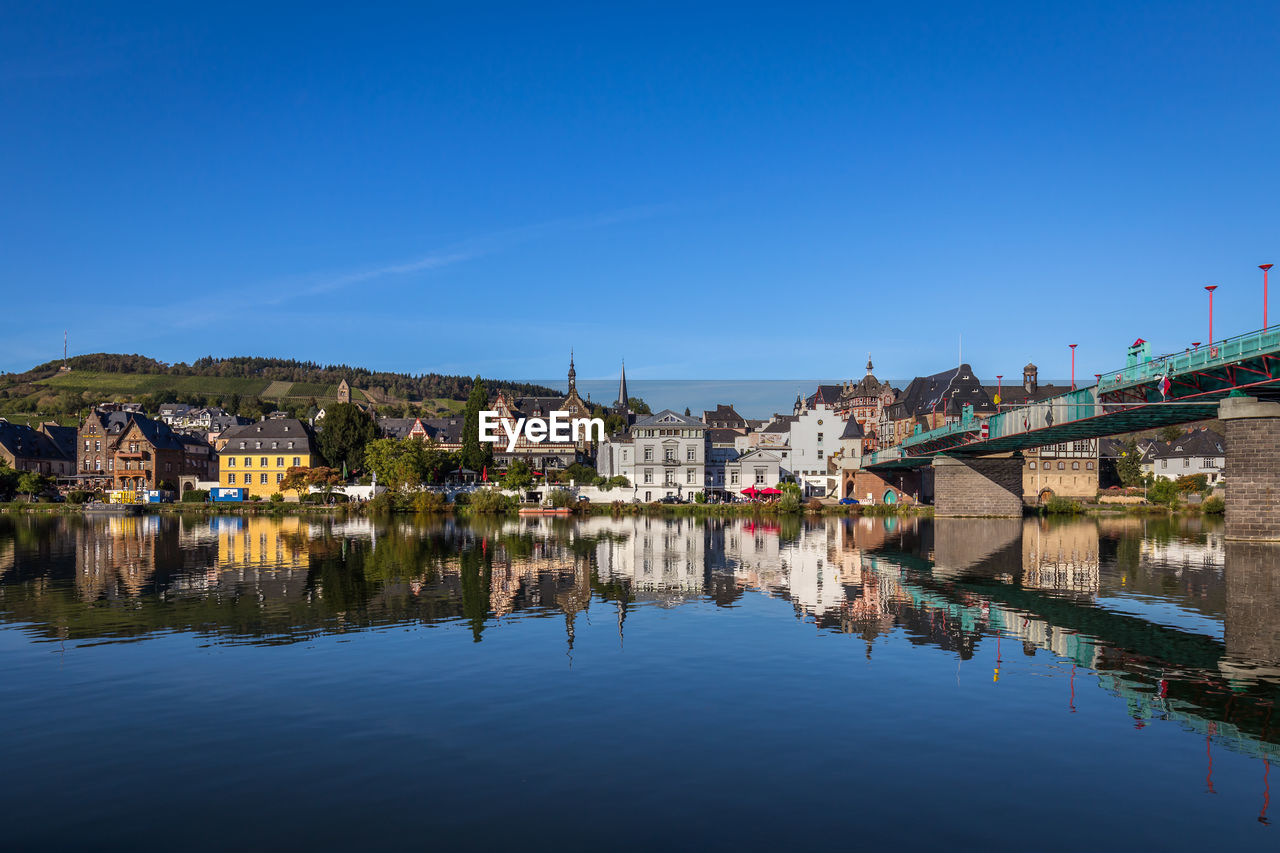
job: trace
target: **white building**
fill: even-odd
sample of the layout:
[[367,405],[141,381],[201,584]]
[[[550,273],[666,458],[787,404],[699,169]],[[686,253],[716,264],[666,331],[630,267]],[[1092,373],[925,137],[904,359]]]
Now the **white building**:
[[823,402],[811,407],[802,407],[790,424],[790,467],[802,489],[805,496],[823,496],[836,493],[839,483],[839,477],[829,472],[829,454],[840,449],[840,438],[846,425],[832,407]]
[[1182,435],[1170,442],[1153,442],[1144,452],[1142,466],[1143,474],[1150,474],[1159,479],[1175,480],[1183,476],[1205,474],[1209,485],[1216,485],[1221,478],[1225,460],[1225,442],[1222,436],[1207,429],[1199,429]]
[[669,409],[637,420],[626,437],[612,439],[601,446],[597,459],[597,472],[604,476],[624,475],[633,485],[635,497],[645,502],[671,496],[687,500],[704,491],[706,480],[706,425],[697,419],[679,414]]

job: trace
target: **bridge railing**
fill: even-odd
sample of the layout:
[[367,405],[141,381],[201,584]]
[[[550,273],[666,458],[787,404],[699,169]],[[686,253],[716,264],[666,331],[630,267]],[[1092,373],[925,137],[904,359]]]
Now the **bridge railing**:
[[1162,355],[1136,365],[1103,374],[1099,383],[1103,393],[1152,381],[1159,376],[1190,373],[1231,363],[1250,357],[1280,350],[1280,325],[1269,329],[1251,332],[1225,339],[1182,352]]

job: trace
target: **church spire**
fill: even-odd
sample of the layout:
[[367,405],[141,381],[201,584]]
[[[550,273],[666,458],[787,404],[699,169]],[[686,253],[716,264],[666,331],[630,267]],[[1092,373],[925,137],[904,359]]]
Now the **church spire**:
[[866,371],[868,376],[872,375],[873,369],[873,365],[870,352],[868,355],[868,359],[866,367]]
[[618,409],[624,414],[628,413],[629,399],[627,388],[625,373],[625,358],[622,365],[617,404]]
[[574,363],[573,351],[571,347],[571,356],[568,374],[568,386],[569,394],[572,395],[576,389],[576,371]]

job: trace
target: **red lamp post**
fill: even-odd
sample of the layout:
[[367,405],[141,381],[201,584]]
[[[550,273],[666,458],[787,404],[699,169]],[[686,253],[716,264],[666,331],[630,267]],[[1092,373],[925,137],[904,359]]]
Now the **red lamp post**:
[[1075,351],[1077,344],[1069,344],[1071,351],[1071,390],[1076,390],[1075,375]]
[[1213,339],[1213,293],[1216,289],[1218,285],[1208,285],[1203,288],[1209,293],[1209,329],[1208,344],[1212,347]]
[[1265,330],[1268,326],[1268,273],[1273,264],[1267,263],[1258,266],[1264,272],[1264,294],[1263,317],[1263,327]]
[[[997,375],[998,386],[997,391],[997,397],[1002,399],[1002,375]],[[997,410],[999,410],[999,402],[997,405]]]

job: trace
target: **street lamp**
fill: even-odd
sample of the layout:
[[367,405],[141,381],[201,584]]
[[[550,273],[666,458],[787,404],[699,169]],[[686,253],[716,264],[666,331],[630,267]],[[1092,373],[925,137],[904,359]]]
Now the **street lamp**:
[[998,384],[997,393],[997,411],[999,411],[1000,401],[1002,397],[1002,375],[998,374],[997,377]]
[[1213,293],[1216,289],[1218,285],[1208,285],[1203,287],[1209,294],[1209,330],[1208,343],[1212,348],[1213,340]]
[[1258,266],[1264,272],[1264,294],[1263,317],[1263,327],[1265,330],[1268,326],[1268,273],[1273,264],[1267,263]]
[[1075,351],[1077,344],[1069,344],[1071,351],[1071,390],[1076,390],[1075,375]]

